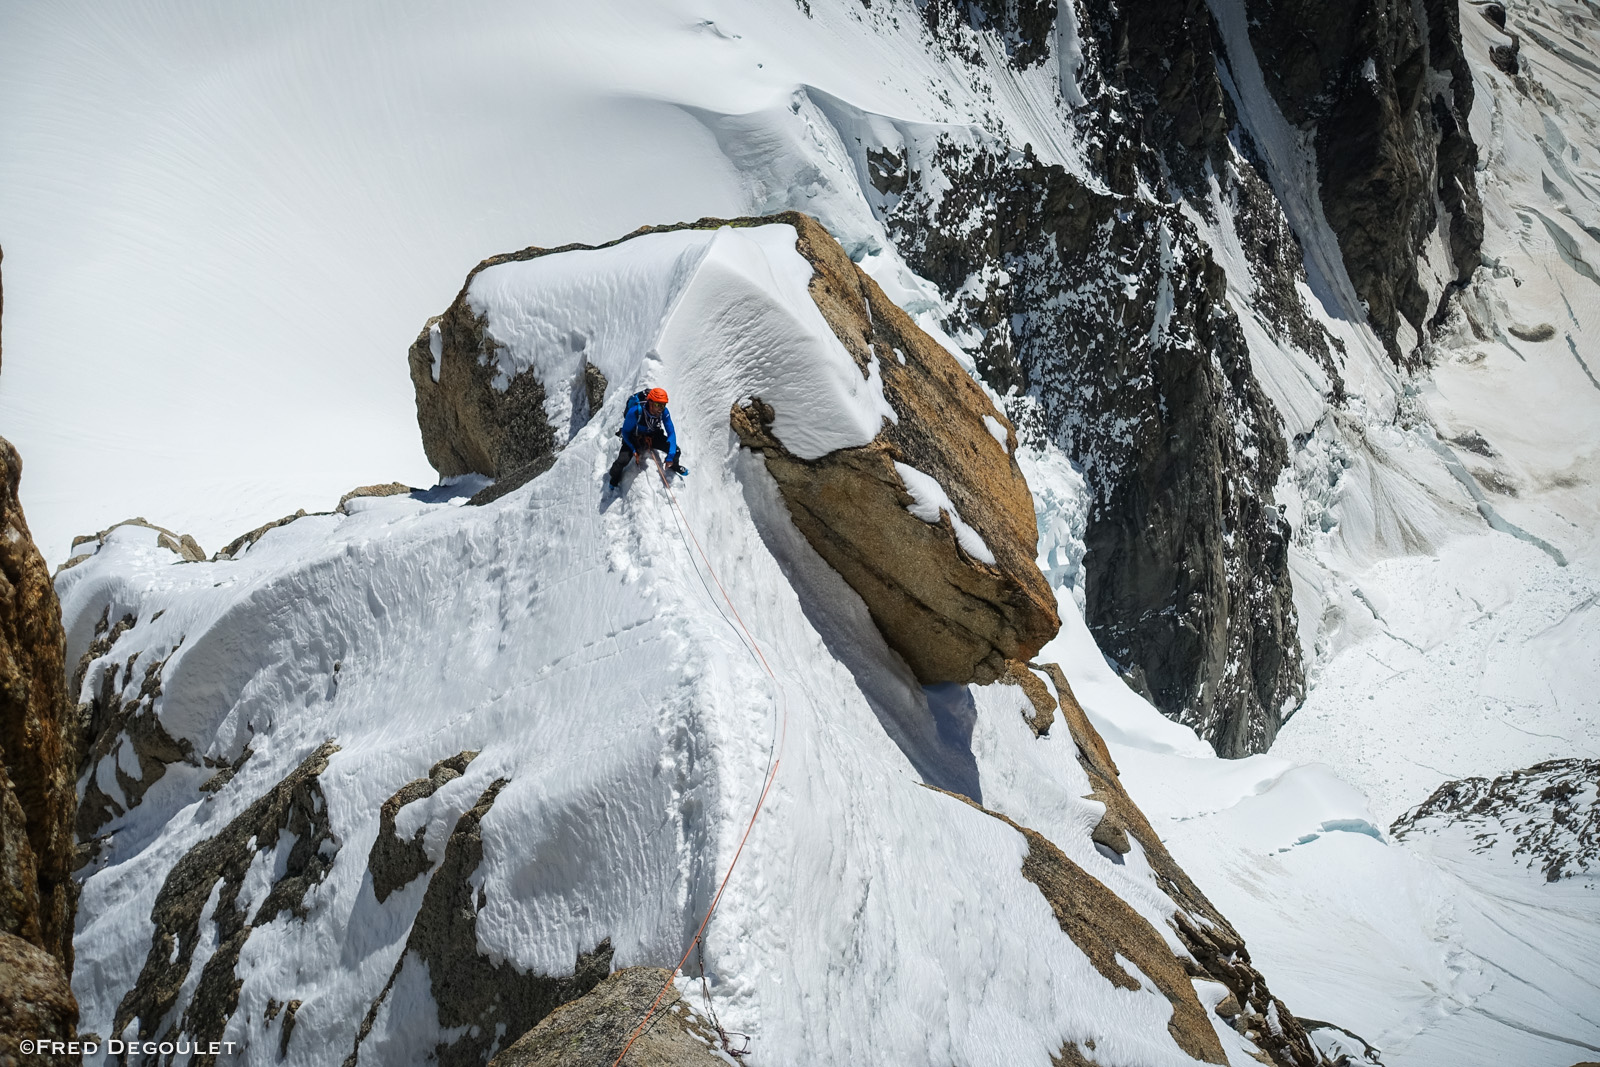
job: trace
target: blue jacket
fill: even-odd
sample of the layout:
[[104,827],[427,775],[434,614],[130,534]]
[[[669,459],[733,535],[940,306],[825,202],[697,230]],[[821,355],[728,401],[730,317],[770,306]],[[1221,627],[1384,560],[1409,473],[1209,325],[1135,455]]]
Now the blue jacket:
[[636,449],[635,438],[640,437],[647,441],[654,432],[663,432],[668,442],[668,452],[665,458],[669,462],[677,458],[679,451],[675,436],[675,431],[669,409],[664,406],[658,420],[647,410],[644,399],[646,390],[629,397],[620,437],[629,449]]

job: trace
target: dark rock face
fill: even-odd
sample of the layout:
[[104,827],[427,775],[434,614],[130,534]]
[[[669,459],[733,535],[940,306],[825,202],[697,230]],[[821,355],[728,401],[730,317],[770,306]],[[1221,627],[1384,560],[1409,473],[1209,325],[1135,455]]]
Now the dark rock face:
[[377,900],[382,903],[394,892],[404,887],[433,865],[422,843],[426,827],[418,827],[412,838],[404,839],[396,833],[396,818],[404,806],[431,796],[444,784],[461,776],[477,752],[464,751],[433,765],[428,776],[410,782],[385,801],[380,810],[380,829],[369,854],[368,866]]
[[483,858],[481,822],[508,781],[500,778],[483,791],[473,808],[461,815],[447,843],[444,856],[432,876],[396,967],[359,1027],[354,1048],[344,1062],[345,1067],[357,1067],[363,1046],[395,982],[407,966],[425,966],[441,1029],[458,1029],[459,1035],[431,1050],[430,1061],[449,1067],[478,1067],[503,1046],[517,1039],[557,1007],[589,992],[609,974],[612,952],[609,938],[577,958],[573,975],[559,977],[520,972],[511,962],[495,963],[477,953],[476,914],[483,905],[482,890],[475,892],[471,879]]
[[[1165,713],[1193,726],[1225,756],[1265,750],[1275,735],[1281,709],[1298,704],[1303,682],[1287,564],[1287,528],[1269,497],[1287,458],[1278,418],[1253,376],[1243,334],[1225,298],[1226,279],[1181,211],[1140,197],[1094,191],[1062,168],[1022,154],[947,143],[936,167],[955,187],[932,196],[915,176],[886,219],[910,265],[950,293],[981,291],[982,298],[958,297],[958,333],[979,334],[979,369],[993,387],[1011,395],[1008,412],[1024,433],[1053,437],[1083,468],[1097,494],[1087,532],[1088,620],[1102,648]],[[1304,323],[1304,309],[1286,302],[1284,316]],[[978,290],[969,278],[1006,279]]]
[[[1203,2],[1122,6],[1088,0],[1074,8],[1084,62],[1076,80],[1087,103],[1064,119],[1105,185],[1102,189],[1001,139],[940,133],[930,154],[925,130],[917,157],[898,144],[866,145],[860,177],[879,195],[874,207],[908,265],[939,286],[955,310],[946,328],[976,354],[979,373],[1007,399],[1007,413],[1026,439],[1053,438],[1083,468],[1096,495],[1087,532],[1087,617],[1101,647],[1164,713],[1194,727],[1225,756],[1264,750],[1305,691],[1287,563],[1288,530],[1270,497],[1287,457],[1278,417],[1256,381],[1221,269],[1175,200],[1183,198],[1212,219],[1211,178],[1241,225],[1262,318],[1323,364],[1339,391],[1331,345],[1295,290],[1305,280],[1300,246],[1256,165],[1218,78],[1214,26]],[[967,32],[994,32],[981,18]],[[1012,64],[1024,65],[1027,53],[1012,49]]]
[[[234,974],[240,953],[254,929],[276,920],[283,912],[302,921],[307,913],[306,896],[329,872],[340,847],[328,822],[328,806],[318,779],[338,746],[329,740],[313,752],[290,774],[234,818],[221,832],[195,846],[173,866],[157,895],[151,915],[154,930],[150,950],[139,977],[118,1006],[113,1027],[118,1034],[137,1019],[139,1038],[163,1041],[194,1040],[204,1045],[219,1040],[237,1007],[242,980]],[[274,851],[285,832],[294,840],[281,872],[257,907],[239,899],[246,875],[258,853]],[[199,979],[187,1003],[178,1003],[207,922],[215,926],[216,947],[201,967]],[[215,909],[208,918],[205,907],[220,883]],[[217,1057],[198,1054],[193,1063],[209,1066]],[[166,1019],[171,1020],[164,1032],[158,1029]]]
[[[172,737],[161,723],[153,707],[161,692],[161,677],[170,654],[147,665],[138,689],[130,696],[123,695],[133,679],[138,652],[121,665],[110,661],[101,665],[96,687],[88,703],[79,707],[83,737],[79,775],[87,775],[76,821],[77,838],[93,853],[97,836],[104,826],[138,805],[171,764],[199,762],[189,741]],[[135,623],[130,615],[108,629],[106,616],[96,627],[95,640],[78,667],[75,692],[80,692],[94,661],[109,653],[117,638]],[[103,761],[120,794],[113,798],[102,789],[100,768]],[[123,745],[128,745],[139,774],[135,777],[124,765]]]
[[1416,262],[1432,232],[1440,225],[1435,199],[1450,214],[1445,226],[1457,284],[1465,282],[1477,265],[1484,229],[1474,172],[1478,152],[1466,128],[1474,91],[1461,43],[1458,5],[1448,0],[1368,0],[1353,4],[1329,4],[1308,0],[1246,0],[1251,39],[1269,88],[1286,118],[1303,129],[1314,129],[1322,205],[1358,295],[1367,303],[1371,321],[1398,362],[1414,357],[1397,343],[1402,321],[1419,335],[1434,312]]
[[[1225,756],[1264,750],[1305,688],[1287,568],[1287,531],[1270,500],[1287,453],[1277,415],[1258,387],[1225,281],[1192,217],[1229,228],[1239,237],[1250,278],[1233,278],[1255,314],[1284,341],[1318,361],[1328,378],[1327,402],[1343,402],[1342,346],[1327,335],[1303,301],[1304,255],[1225,85],[1230,67],[1220,28],[1204,0],[1119,4],[1104,0],[919,5],[932,49],[975,69],[990,61],[978,38],[991,35],[1016,71],[1065,60],[1048,34],[1058,15],[1076,26],[1072,94],[1064,88],[1058,122],[1082,152],[1093,181],[1041,160],[985,118],[973,128],[902,127],[903,140],[863,144],[856,160],[860,181],[889,236],[913,270],[937,284],[954,310],[945,327],[967,347],[1026,438],[1051,437],[1083,468],[1095,493],[1085,562],[1089,622],[1102,646],[1164,713],[1194,726]],[[1429,304],[1477,266],[1483,226],[1473,173],[1477,154],[1465,124],[1472,97],[1455,5],[1439,0],[1322,5],[1306,0],[1246,0],[1251,46],[1285,117],[1314,134],[1320,199],[1357,294],[1398,364],[1416,358],[1412,342],[1443,309]],[[1419,267],[1419,257],[1442,237],[1450,262]]]
[[1026,69],[1049,60],[1055,26],[1056,0],[928,0],[918,6],[925,23],[931,33],[948,47],[966,52],[976,61],[977,55],[972,39],[976,32],[993,32],[1003,43],[1010,61],[1020,69]]
[[1443,783],[1426,801],[1394,822],[1390,832],[1397,838],[1440,832],[1453,827],[1465,829],[1473,838],[1476,853],[1510,848],[1510,856],[1543,873],[1548,883],[1570,877],[1600,873],[1600,759],[1560,759],[1546,762],[1492,779],[1471,778]]

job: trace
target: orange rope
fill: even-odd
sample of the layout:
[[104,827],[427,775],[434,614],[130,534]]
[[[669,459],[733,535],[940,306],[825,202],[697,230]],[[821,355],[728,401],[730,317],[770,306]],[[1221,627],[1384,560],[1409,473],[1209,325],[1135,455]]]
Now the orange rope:
[[621,1050],[612,1067],[618,1067],[635,1042],[650,1025],[665,994],[697,945],[701,943],[704,931],[717,907],[767,798],[780,767],[787,730],[787,709],[782,687],[778,685],[776,675],[722,583],[676,499],[658,453],[651,449],[651,455],[671,504],[681,518],[697,552],[758,658],[763,669],[774,682],[781,710],[779,742],[774,757],[770,763],[763,787],[734,856],[701,922],[678,964]]

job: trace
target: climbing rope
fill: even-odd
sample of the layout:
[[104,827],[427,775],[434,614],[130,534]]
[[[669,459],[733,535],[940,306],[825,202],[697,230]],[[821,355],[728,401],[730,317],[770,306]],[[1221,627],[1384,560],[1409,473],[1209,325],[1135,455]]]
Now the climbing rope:
[[[726,1030],[722,1025],[714,1009],[704,964],[704,945],[702,940],[698,948],[698,966],[705,1014],[716,1031],[723,1051],[737,1059],[750,1053],[750,1036],[740,1032]],[[732,1038],[740,1039],[740,1047],[734,1047]]]
[[[675,968],[628,1039],[611,1067],[619,1067],[635,1042],[659,1015],[658,1008],[666,994],[696,948],[702,946],[704,932],[720,902],[775,780],[780,767],[787,730],[787,706],[784,689],[721,581],[675,496],[659,455],[652,449],[650,454],[668,498],[680,536],[687,546],[690,542],[737,622],[737,629],[764,671],[773,683],[778,705],[775,744],[769,748],[769,760],[762,788],[734,855],[694,935]],[[744,1047],[735,1052],[730,1046],[729,1035],[716,1021],[713,1012],[712,1020],[717,1029],[725,1051],[737,1057],[748,1053],[748,1036],[741,1034],[732,1035],[745,1039]],[[709,987],[705,981],[702,951],[701,962],[702,985],[709,1007]]]

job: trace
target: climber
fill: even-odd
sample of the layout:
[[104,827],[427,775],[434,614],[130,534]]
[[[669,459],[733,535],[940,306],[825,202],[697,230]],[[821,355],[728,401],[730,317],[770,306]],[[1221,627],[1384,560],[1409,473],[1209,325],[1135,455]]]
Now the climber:
[[609,486],[617,488],[623,472],[631,458],[642,457],[646,448],[665,451],[665,469],[685,478],[689,472],[682,464],[671,415],[667,409],[668,395],[664,388],[654,387],[639,392],[629,398],[622,427],[618,435],[622,440],[621,449],[609,472]]

